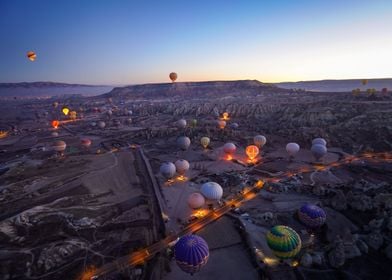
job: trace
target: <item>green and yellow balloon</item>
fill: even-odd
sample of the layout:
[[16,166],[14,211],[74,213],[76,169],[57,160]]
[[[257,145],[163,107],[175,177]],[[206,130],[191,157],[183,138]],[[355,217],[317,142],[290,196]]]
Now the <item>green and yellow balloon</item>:
[[266,234],[267,243],[269,247],[272,251],[276,257],[283,259],[293,258],[298,254],[301,249],[301,241],[300,237],[296,231],[289,227],[281,225],[273,226],[270,231]]

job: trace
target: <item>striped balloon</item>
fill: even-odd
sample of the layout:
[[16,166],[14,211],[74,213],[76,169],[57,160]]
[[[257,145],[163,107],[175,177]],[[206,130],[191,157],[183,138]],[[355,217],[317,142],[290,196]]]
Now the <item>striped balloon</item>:
[[184,271],[188,273],[192,274],[199,271],[207,263],[209,256],[209,248],[207,243],[204,239],[199,236],[195,235],[187,235],[180,238],[174,247],[174,256],[177,263],[180,268]]
[[310,228],[315,228],[320,227],[325,223],[326,219],[326,214],[324,210],[316,205],[310,204],[304,204],[298,211],[298,216],[300,221],[306,226]]
[[301,249],[301,241],[300,237],[296,231],[289,227],[281,225],[274,226],[268,233],[266,237],[268,246],[278,258],[285,259],[294,257],[298,254]]

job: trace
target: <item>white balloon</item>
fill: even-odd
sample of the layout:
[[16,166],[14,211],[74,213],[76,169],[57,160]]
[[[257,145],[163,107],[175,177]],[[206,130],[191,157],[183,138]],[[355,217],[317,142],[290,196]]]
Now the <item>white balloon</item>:
[[204,183],[201,187],[201,192],[207,199],[212,200],[217,200],[221,199],[223,194],[223,190],[221,186],[218,184],[214,182],[206,182],[208,183]]
[[235,144],[234,144],[230,142],[229,142],[225,144],[224,143],[223,149],[226,154],[234,154],[236,150],[236,148]]
[[205,203],[205,199],[203,195],[199,193],[192,193],[188,198],[187,202],[189,207],[193,209],[197,209],[202,207]]
[[162,163],[160,167],[160,172],[166,179],[170,179],[173,178],[176,172],[176,166],[171,162],[164,162],[166,163]]
[[176,170],[179,175],[185,175],[186,171],[188,171],[190,166],[189,162],[183,159],[179,159],[181,160],[177,160],[175,163]]
[[288,143],[286,146],[286,150],[290,156],[294,156],[295,154],[299,152],[300,148],[300,146],[296,143]]
[[253,139],[254,144],[258,147],[262,147],[266,144],[267,140],[265,136],[261,135],[256,135]]

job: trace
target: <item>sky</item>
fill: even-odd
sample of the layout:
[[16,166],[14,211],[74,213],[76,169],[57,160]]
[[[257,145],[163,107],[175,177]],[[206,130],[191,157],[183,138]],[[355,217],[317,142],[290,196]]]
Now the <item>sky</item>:
[[[367,78],[383,78],[392,77],[392,0],[260,0],[249,1],[213,0],[159,0],[155,1],[145,0],[66,0],[0,0],[0,82],[45,81],[107,85],[119,85],[169,81],[168,74],[173,71],[178,73],[178,81],[257,79],[263,82],[297,81],[304,80]],[[37,61],[31,62],[26,57],[26,53],[31,50],[37,53]]]

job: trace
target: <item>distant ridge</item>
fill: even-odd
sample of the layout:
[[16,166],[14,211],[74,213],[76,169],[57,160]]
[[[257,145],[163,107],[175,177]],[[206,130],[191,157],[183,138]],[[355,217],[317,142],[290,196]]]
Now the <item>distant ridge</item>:
[[29,88],[36,87],[34,88],[41,87],[97,87],[106,86],[104,85],[96,85],[76,84],[63,83],[55,82],[42,81],[38,81],[36,82],[28,82],[8,83],[0,83],[0,88],[16,88],[20,87]]
[[380,90],[383,88],[387,88],[392,89],[392,78],[384,78],[380,79],[368,79],[368,85],[362,85],[362,79],[356,79],[334,80],[322,80],[308,81],[288,82],[274,83],[279,87],[289,89],[303,89],[308,91],[331,92],[345,92],[350,91],[355,88],[365,89],[370,88],[375,88],[376,90]]
[[211,95],[215,97],[225,94],[259,94],[265,92],[272,92],[280,89],[272,84],[268,84],[255,80],[238,80],[234,81],[216,81],[194,82],[159,83],[133,85],[122,87],[116,87],[110,92],[102,96],[105,97],[124,97],[128,96],[150,98],[181,96],[191,95],[203,97]]

